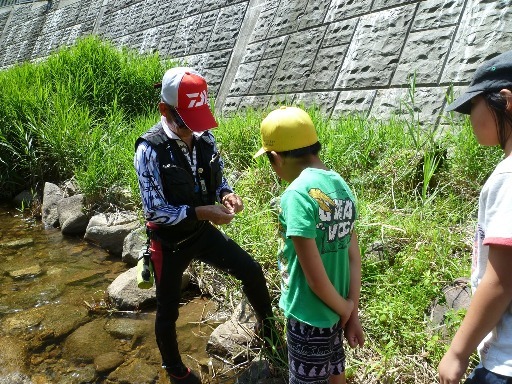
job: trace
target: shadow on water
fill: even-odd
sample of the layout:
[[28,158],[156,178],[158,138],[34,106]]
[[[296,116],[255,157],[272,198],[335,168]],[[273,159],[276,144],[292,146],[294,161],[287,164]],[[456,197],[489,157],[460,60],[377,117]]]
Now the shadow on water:
[[[40,222],[25,218],[18,210],[2,205],[0,212],[0,383],[32,383],[36,384],[53,383],[71,384],[86,383],[169,383],[168,378],[160,366],[160,357],[154,337],[154,311],[115,312],[105,301],[105,292],[110,283],[128,268],[121,260],[110,256],[107,252],[86,242],[81,238],[64,237],[58,229],[44,229]],[[214,367],[205,351],[206,342],[216,323],[203,320],[216,310],[213,302],[200,298],[197,292],[191,297],[185,297],[186,304],[180,308],[180,317],[177,324],[180,347],[185,363],[202,372],[203,383],[234,383],[233,379],[225,367]],[[215,375],[215,369],[225,374]]]

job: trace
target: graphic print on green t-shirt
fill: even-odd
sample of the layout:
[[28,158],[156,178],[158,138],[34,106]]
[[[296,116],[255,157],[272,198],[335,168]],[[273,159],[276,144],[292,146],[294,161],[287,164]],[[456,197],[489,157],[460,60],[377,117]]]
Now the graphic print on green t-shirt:
[[331,199],[328,195],[317,188],[311,188],[308,193],[319,205],[319,220],[317,228],[325,232],[320,253],[334,252],[339,248],[346,248],[351,239],[347,235],[352,232],[354,223],[354,215],[355,211],[354,202],[348,198],[338,199]]

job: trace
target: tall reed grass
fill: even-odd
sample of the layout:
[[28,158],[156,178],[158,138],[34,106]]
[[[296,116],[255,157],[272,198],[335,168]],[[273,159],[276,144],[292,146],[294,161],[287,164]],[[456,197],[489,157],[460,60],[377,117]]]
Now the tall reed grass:
[[[363,274],[361,315],[368,342],[363,349],[348,352],[349,381],[355,383],[434,383],[436,367],[460,318],[457,313],[450,316],[446,332],[429,331],[429,312],[434,301],[441,296],[443,287],[455,279],[469,275],[471,238],[478,193],[481,185],[500,157],[500,150],[480,147],[476,142],[467,121],[443,120],[444,133],[433,135],[433,129],[419,123],[414,115],[418,107],[408,99],[409,120],[378,121],[357,116],[346,116],[336,121],[329,120],[316,109],[310,109],[323,146],[321,157],[327,165],[341,174],[352,187],[358,199],[359,221],[357,225],[363,256]],[[157,55],[139,56],[129,51],[116,49],[107,43],[91,37],[79,41],[76,46],[61,50],[44,61],[36,64],[25,63],[0,73],[0,189],[5,197],[28,187],[40,192],[44,181],[60,182],[73,176],[93,207],[118,206],[120,191],[132,207],[140,208],[138,187],[133,169],[133,146],[136,138],[158,120],[156,105],[159,98],[152,85],[173,62],[164,63]],[[269,287],[277,304],[279,281],[276,264],[277,228],[272,202],[286,187],[273,173],[265,156],[255,160],[251,157],[259,147],[258,126],[266,111],[247,110],[232,117],[218,117],[219,127],[214,132],[226,164],[227,177],[244,200],[245,210],[223,229],[259,260],[265,271]],[[225,290],[236,297],[241,290]]]

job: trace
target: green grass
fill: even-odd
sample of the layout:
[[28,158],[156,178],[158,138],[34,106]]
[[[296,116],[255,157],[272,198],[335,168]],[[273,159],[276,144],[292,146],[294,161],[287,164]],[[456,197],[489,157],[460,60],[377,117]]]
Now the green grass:
[[[428,314],[433,301],[442,295],[442,288],[457,278],[469,276],[472,233],[479,189],[502,155],[498,148],[482,148],[477,144],[467,121],[447,120],[447,128],[441,136],[416,120],[412,85],[412,96],[405,105],[409,115],[407,120],[378,121],[357,116],[346,116],[337,121],[330,121],[316,109],[309,109],[323,145],[321,156],[327,165],[340,173],[354,190],[358,200],[359,220],[357,225],[363,257],[361,315],[367,338],[366,347],[348,353],[348,374],[350,383],[434,383],[436,367],[463,314],[451,313],[448,335],[428,331]],[[45,181],[58,183],[73,176],[93,208],[140,207],[138,186],[133,168],[134,143],[137,137],[156,122],[158,94],[152,87],[172,63],[164,63],[155,55],[139,56],[129,51],[117,49],[95,38],[85,38],[73,47],[61,50],[45,61],[35,64],[25,63],[0,73],[0,190],[5,198],[28,187],[40,192]],[[267,111],[247,110],[229,118],[218,117],[219,127],[214,132],[226,164],[226,175],[245,202],[245,210],[223,229],[260,261],[265,271],[271,292],[276,303],[279,293],[279,281],[276,263],[277,237],[276,217],[270,202],[287,187],[274,175],[265,156],[255,160],[251,157],[259,147],[259,123]],[[241,290],[224,290],[237,298]]]

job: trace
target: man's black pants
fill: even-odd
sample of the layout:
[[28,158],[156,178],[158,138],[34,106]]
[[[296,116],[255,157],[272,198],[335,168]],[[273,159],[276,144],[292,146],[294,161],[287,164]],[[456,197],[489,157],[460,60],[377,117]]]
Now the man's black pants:
[[177,245],[159,238],[158,233],[151,240],[152,259],[155,271],[157,307],[155,327],[156,340],[162,357],[163,366],[170,367],[182,364],[177,342],[176,327],[176,321],[179,315],[179,308],[181,293],[182,275],[192,260],[199,260],[219,269],[233,276],[241,281],[244,293],[255,311],[258,321],[272,316],[271,302],[266,283],[261,267],[251,256],[236,243],[208,222],[203,225],[196,235]]

